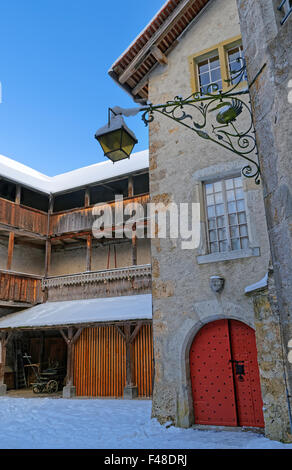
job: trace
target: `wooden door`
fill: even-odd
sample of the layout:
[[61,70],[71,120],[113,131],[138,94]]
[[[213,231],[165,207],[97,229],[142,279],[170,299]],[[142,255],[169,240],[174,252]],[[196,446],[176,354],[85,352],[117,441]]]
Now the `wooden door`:
[[195,419],[195,424],[231,426],[251,426],[264,427],[262,408],[262,404],[255,338],[254,330],[240,322],[232,320],[220,320],[205,325],[195,337],[190,350],[190,367]]

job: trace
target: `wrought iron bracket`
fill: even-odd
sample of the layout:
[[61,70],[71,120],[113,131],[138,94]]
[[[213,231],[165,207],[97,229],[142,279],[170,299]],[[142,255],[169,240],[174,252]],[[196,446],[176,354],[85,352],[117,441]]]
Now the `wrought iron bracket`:
[[172,101],[156,105],[150,104],[139,109],[143,112],[142,118],[146,126],[154,120],[156,112],[171,119],[193,131],[201,138],[213,142],[222,147],[245,159],[248,163],[242,168],[242,174],[248,178],[254,178],[256,184],[260,184],[260,168],[255,133],[248,88],[242,88],[242,84],[246,78],[246,66],[242,58],[237,61],[243,61],[243,65],[235,72],[231,72],[231,79],[227,80],[228,84],[226,91],[220,90],[217,84],[211,84],[202,92],[195,93],[184,99],[180,96],[176,96]]

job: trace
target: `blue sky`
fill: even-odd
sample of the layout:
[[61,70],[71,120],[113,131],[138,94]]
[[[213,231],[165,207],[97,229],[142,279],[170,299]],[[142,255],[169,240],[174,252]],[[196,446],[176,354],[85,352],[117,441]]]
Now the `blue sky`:
[[[125,107],[133,107],[133,101],[107,74],[109,68],[163,5],[164,0],[123,0],[102,1],[98,0],[8,0],[1,2],[0,17],[0,81],[2,85],[2,102],[0,106],[0,153],[23,163],[50,176],[105,160],[94,135],[95,131],[106,123],[108,106],[119,105]],[[127,119],[127,124],[135,132],[139,142],[134,151],[143,150],[148,147],[148,132],[139,116]]]

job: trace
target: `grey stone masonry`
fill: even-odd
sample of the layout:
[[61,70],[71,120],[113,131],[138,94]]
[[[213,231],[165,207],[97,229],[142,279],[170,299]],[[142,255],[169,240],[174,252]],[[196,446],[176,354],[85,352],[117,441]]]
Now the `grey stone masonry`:
[[292,119],[292,99],[290,99],[292,85],[292,14],[282,26],[283,13],[277,9],[281,2],[273,0],[237,0],[244,50],[247,63],[248,75],[261,168],[265,207],[274,273],[277,306],[279,313],[281,332],[283,339],[285,366],[287,377],[288,394],[291,402],[292,390],[292,365],[288,360],[289,349],[288,344],[292,337],[292,186],[292,161],[291,157],[292,139],[291,127]]

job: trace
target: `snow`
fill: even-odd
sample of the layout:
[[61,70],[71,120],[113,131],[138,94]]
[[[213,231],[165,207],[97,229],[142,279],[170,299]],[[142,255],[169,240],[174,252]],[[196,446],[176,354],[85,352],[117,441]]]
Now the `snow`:
[[264,277],[264,278],[259,281],[258,282],[246,287],[245,289],[245,293],[248,293],[261,288],[267,287],[268,279],[268,272]]
[[151,418],[151,400],[78,399],[24,398],[0,397],[0,449],[7,449],[223,449],[292,449],[292,444],[284,444],[276,441],[272,441],[259,434],[241,431],[205,431],[164,426],[160,425],[157,420]]
[[149,152],[147,150],[133,153],[130,158],[114,164],[110,161],[101,162],[85,167],[81,168],[52,177],[47,176],[31,168],[5,156],[0,155],[0,176],[24,185],[25,186],[47,194],[53,194],[100,182],[118,177],[142,170],[148,170],[149,166]]
[[79,300],[52,302],[41,304],[23,311],[7,315],[0,319],[0,329],[23,327],[37,327],[100,322],[130,320],[152,319],[152,294],[137,295],[90,299],[86,300]]

